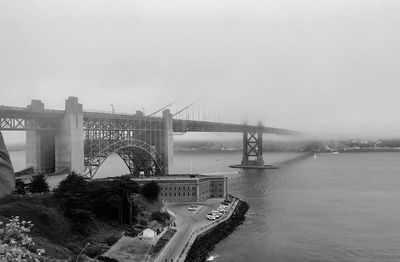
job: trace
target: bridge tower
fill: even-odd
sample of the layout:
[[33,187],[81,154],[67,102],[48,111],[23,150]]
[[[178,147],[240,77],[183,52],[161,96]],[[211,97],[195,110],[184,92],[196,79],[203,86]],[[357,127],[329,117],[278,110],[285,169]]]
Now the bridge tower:
[[163,148],[162,153],[164,158],[165,164],[165,166],[163,172],[164,175],[168,175],[171,170],[173,166],[173,153],[174,155],[173,148],[173,117],[169,109],[167,109],[163,111],[164,126]]
[[65,101],[65,113],[62,119],[55,138],[55,163],[56,171],[66,169],[69,171],[74,171],[80,174],[84,174],[84,143],[83,114],[82,104],[78,104],[78,97],[69,97]]
[[[50,173],[55,171],[55,130],[46,130],[38,130],[26,131],[26,167],[33,167],[34,173]],[[44,112],[44,104],[39,100],[32,100],[30,105],[27,106],[27,110],[32,111],[30,112],[40,113]],[[31,119],[26,121],[36,121]]]
[[264,166],[263,153],[263,137],[262,126],[260,123],[257,130],[249,130],[247,126],[243,132],[243,156],[241,164],[243,166]]
[[[46,130],[45,128],[38,130],[31,130],[26,132],[26,167],[33,167],[35,173],[49,173],[56,172],[61,170],[72,171],[83,174],[83,116],[82,105],[78,103],[77,97],[69,97],[65,103],[65,113],[61,119],[57,130]],[[31,104],[27,106],[27,109],[36,113],[42,113],[45,111],[44,104],[39,100],[32,100]],[[29,119],[28,121],[35,121],[35,119]],[[28,127],[31,124],[27,123]]]

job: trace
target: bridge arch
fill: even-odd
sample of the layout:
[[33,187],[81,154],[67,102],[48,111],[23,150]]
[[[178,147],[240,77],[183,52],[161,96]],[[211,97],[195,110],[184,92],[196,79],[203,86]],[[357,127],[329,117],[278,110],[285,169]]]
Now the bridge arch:
[[147,157],[151,160],[154,173],[162,173],[165,163],[165,162],[162,156],[155,147],[143,141],[135,139],[126,139],[122,140],[119,140],[113,143],[109,144],[103,148],[98,152],[92,155],[85,155],[85,169],[84,173],[88,178],[92,179],[96,174],[101,165],[108,159],[111,154],[115,153],[119,155],[128,167],[129,171],[133,174],[135,166],[134,162],[137,155],[138,150],[145,153]]

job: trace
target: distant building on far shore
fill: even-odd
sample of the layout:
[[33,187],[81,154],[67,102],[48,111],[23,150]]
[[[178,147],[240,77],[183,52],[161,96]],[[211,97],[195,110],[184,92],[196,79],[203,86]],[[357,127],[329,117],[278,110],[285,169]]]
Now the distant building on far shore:
[[228,189],[227,178],[223,176],[212,176],[195,174],[197,175],[171,175],[155,177],[137,178],[132,178],[131,180],[135,181],[141,186],[152,181],[156,181],[160,188],[160,195],[161,199],[171,202],[200,202],[205,201],[211,198],[224,198],[228,193]]

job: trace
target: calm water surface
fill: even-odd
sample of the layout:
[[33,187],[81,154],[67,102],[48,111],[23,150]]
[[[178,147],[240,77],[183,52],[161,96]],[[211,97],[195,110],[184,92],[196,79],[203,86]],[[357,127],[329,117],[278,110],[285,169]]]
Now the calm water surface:
[[[241,156],[238,152],[212,153],[187,152],[175,154],[175,173],[222,173],[230,177],[230,191],[248,202],[254,215],[247,217],[245,223],[233,234],[218,244],[212,253],[219,255],[215,260],[220,262],[239,261],[400,261],[400,153],[371,153],[321,154],[316,157],[300,158],[298,153],[265,153],[265,159],[270,163],[280,164],[280,168],[276,170],[248,171],[238,174],[226,165],[240,162]],[[99,177],[114,173],[119,174],[128,172],[123,162],[117,156],[113,156],[104,163],[99,172]],[[12,152],[12,158],[17,171],[25,166],[24,152]]]

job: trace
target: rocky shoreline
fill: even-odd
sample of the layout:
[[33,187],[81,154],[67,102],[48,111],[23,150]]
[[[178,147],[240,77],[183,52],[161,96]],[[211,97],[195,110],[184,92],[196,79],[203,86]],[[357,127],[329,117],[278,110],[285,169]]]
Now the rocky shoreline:
[[245,214],[249,208],[249,206],[245,201],[240,200],[235,209],[233,213],[229,219],[219,224],[215,227],[205,233],[198,236],[192,245],[186,258],[184,262],[201,262],[206,261],[210,251],[212,251],[217,243],[232,233],[238,226],[242,224],[245,219]]

